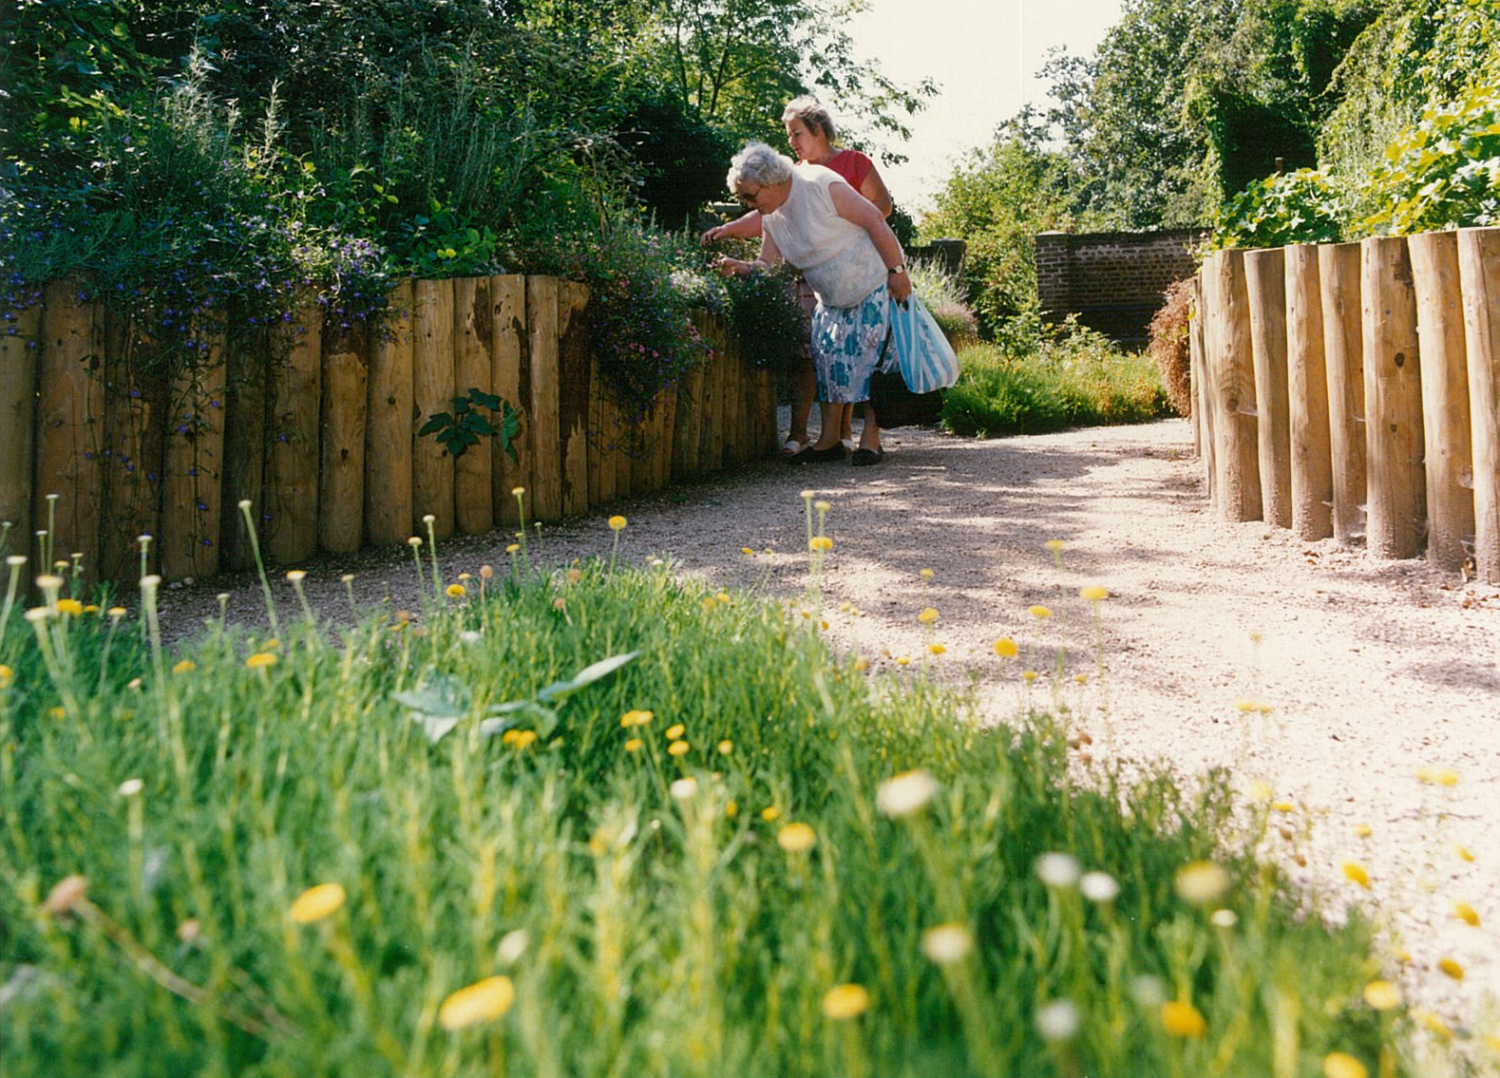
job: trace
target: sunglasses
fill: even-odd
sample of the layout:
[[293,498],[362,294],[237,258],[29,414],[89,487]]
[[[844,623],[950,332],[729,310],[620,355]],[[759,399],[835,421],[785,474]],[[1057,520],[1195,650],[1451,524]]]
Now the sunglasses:
[[763,188],[757,188],[755,192],[751,193],[740,191],[735,191],[735,197],[740,203],[748,208],[755,208],[760,194]]

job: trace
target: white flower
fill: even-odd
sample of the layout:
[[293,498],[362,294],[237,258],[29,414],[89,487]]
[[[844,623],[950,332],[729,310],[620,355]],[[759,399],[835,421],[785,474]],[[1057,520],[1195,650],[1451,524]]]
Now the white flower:
[[892,818],[903,817],[924,807],[931,801],[938,788],[938,784],[931,774],[922,768],[897,774],[879,786],[876,795],[876,807],[883,814]]
[[1232,909],[1221,908],[1214,911],[1210,917],[1210,922],[1214,925],[1221,928],[1232,928],[1238,923],[1238,916]]
[[1081,878],[1079,884],[1082,894],[1095,903],[1105,903],[1113,901],[1119,894],[1119,884],[1110,874],[1100,871],[1095,871],[1084,874]]
[[921,952],[931,961],[939,965],[947,965],[955,963],[963,959],[973,950],[973,938],[966,926],[955,923],[947,923],[924,930],[921,941]]
[[698,784],[695,778],[689,776],[675,780],[669,787],[670,794],[675,800],[684,801],[694,797],[698,791]]
[[1216,900],[1228,890],[1230,883],[1229,873],[1222,867],[1212,861],[1202,860],[1183,866],[1175,875],[1174,882],[1177,893],[1186,902],[1203,905]]
[[503,967],[509,967],[520,959],[528,947],[529,939],[525,929],[516,929],[505,934],[500,940],[496,950],[496,960]]
[[1139,1005],[1146,1008],[1159,1006],[1167,1000],[1164,983],[1159,978],[1152,975],[1140,975],[1130,980],[1127,990],[1132,999]]
[[1068,888],[1077,884],[1080,877],[1081,866],[1076,858],[1069,854],[1051,852],[1040,855],[1035,861],[1035,871],[1045,885],[1057,888]]
[[138,795],[143,789],[143,780],[137,777],[126,780],[119,785],[117,792],[121,797],[128,798]]
[[473,630],[466,630],[460,633],[460,638],[463,643],[471,645],[478,643],[481,639],[481,633]]
[[1047,1004],[1038,1011],[1035,1019],[1037,1030],[1044,1040],[1052,1041],[1065,1040],[1075,1036],[1081,1023],[1081,1018],[1077,1007],[1071,1000],[1061,999]]

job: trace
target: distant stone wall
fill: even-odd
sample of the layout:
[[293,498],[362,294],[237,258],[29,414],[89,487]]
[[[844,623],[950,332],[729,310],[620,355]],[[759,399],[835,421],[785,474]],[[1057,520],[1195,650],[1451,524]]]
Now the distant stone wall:
[[1166,288],[1175,281],[1192,276],[1198,268],[1189,251],[1203,240],[1207,233],[1199,228],[1149,232],[1114,232],[1081,234],[1046,232],[1035,236],[1035,258],[1041,313],[1047,321],[1060,322],[1070,313],[1077,314],[1080,322],[1129,347],[1145,345],[1149,320],[1160,307]]

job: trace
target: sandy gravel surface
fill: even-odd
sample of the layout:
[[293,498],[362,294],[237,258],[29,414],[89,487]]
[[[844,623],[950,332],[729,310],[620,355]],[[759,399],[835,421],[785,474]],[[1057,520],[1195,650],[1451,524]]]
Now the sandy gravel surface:
[[[1371,906],[1409,957],[1402,978],[1412,996],[1477,1034],[1500,1030],[1500,726],[1500,589],[1432,572],[1421,562],[1381,562],[1327,542],[1307,543],[1264,525],[1223,523],[1209,510],[1187,423],[1174,421],[977,442],[922,429],[887,432],[887,461],[874,469],[827,463],[794,469],[774,461],[610,509],[628,516],[622,556],[665,556],[686,573],[780,597],[797,597],[807,585],[802,490],[831,502],[824,606],[831,639],[870,658],[873,669],[916,669],[930,641],[947,648],[932,668],[960,682],[978,674],[985,708],[996,719],[1014,715],[1022,682],[990,649],[997,636],[1014,636],[1046,675],[1059,642],[1067,643],[1065,701],[1093,742],[1084,752],[1166,760],[1186,775],[1227,765],[1240,789],[1268,784],[1289,838],[1273,836],[1272,851],[1336,907],[1349,899]],[[361,595],[416,607],[405,550],[324,562],[309,568],[309,594],[327,610],[347,609],[338,574],[355,571]],[[254,622],[260,615],[259,587],[247,577],[172,591],[174,623],[184,629],[215,609],[214,592],[231,591],[231,618]],[[544,560],[608,554],[610,538],[602,513],[543,530]],[[449,572],[505,565],[506,532],[445,543]],[[1095,672],[1094,625],[1078,586],[1098,583],[1112,593],[1102,607],[1105,675],[1080,686],[1071,675]],[[1368,868],[1369,892],[1345,880],[1342,865],[1352,859]],[[1443,956],[1458,960],[1468,972],[1461,984],[1435,971]],[[1481,924],[1471,928],[1452,912],[1456,900],[1473,904]],[[926,605],[941,613],[929,638],[916,617]],[[1033,603],[1051,606],[1055,617],[1039,622],[1026,611]],[[1240,711],[1240,700],[1270,705],[1269,716]],[[1064,540],[1061,572],[1044,543]],[[1419,781],[1422,769],[1456,785]],[[1035,699],[1051,698],[1040,680]]]

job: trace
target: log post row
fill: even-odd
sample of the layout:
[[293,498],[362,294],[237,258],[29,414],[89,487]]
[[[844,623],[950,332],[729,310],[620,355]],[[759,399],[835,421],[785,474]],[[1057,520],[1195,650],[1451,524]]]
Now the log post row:
[[1215,457],[1218,508],[1227,521],[1250,521],[1261,517],[1261,498],[1256,410],[1248,306],[1242,251],[1227,250],[1214,253],[1204,265],[1205,302],[1211,317],[1205,330],[1206,362],[1216,438]]
[[1285,277],[1289,405],[1290,415],[1292,526],[1299,538],[1311,541],[1325,538],[1332,534],[1331,505],[1333,496],[1328,397],[1317,247],[1299,244],[1285,249]]
[[1361,309],[1361,256],[1358,242],[1318,247],[1318,266],[1321,295],[1332,470],[1332,524],[1335,541],[1346,548],[1366,532],[1366,454],[1365,383],[1363,368],[1363,327]]
[[1260,474],[1262,519],[1275,527],[1290,528],[1292,524],[1290,413],[1288,379],[1285,273],[1283,251],[1279,249],[1245,251],[1244,260],[1250,321],[1257,418],[1258,465]]
[[1488,583],[1500,583],[1500,228],[1461,229],[1458,234],[1460,273],[1463,299],[1472,439],[1473,483],[1476,528],[1474,558],[1476,573]]
[[390,546],[401,544],[414,533],[412,433],[413,401],[413,281],[407,280],[395,284],[387,294],[387,318],[370,344],[365,462],[364,513],[366,540],[373,545]]
[[1427,559],[1437,568],[1456,571],[1463,566],[1473,548],[1475,519],[1469,394],[1457,238],[1452,231],[1414,235],[1408,238],[1417,310],[1424,434],[1427,531]]
[[1361,241],[1363,338],[1368,476],[1367,549],[1378,558],[1410,558],[1419,552],[1425,530],[1425,485],[1421,376],[1416,325],[1416,303],[1406,239],[1377,237]]

